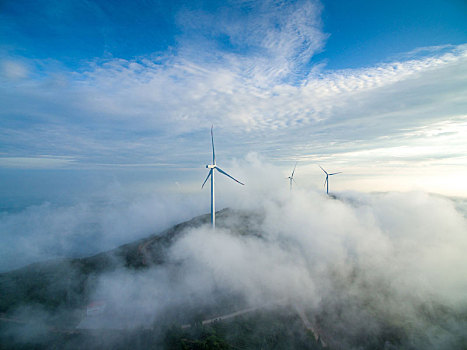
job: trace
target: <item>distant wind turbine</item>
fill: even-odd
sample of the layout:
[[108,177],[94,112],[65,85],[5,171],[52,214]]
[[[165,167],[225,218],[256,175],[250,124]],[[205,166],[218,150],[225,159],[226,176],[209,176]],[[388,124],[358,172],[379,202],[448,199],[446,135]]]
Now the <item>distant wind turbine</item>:
[[296,163],[293,170],[292,174],[288,178],[290,182],[290,191],[292,191],[293,182],[295,182],[294,177],[294,173],[296,169],[297,163]]
[[215,173],[214,170],[216,170],[242,185],[245,183],[240,182],[230,175],[228,174],[216,165],[215,153],[213,135],[213,127],[211,127],[211,136],[212,146],[213,160],[211,165],[206,165],[206,168],[210,169],[208,175],[202,185],[202,189],[210,176],[211,178],[211,220],[212,228],[215,229],[215,182],[214,178]]
[[330,176],[342,173],[342,172],[331,173],[327,173],[326,170],[324,170],[319,164],[319,166],[323,171],[326,175],[326,179],[325,180],[324,185],[326,188],[326,192],[328,195],[329,185],[329,176]]

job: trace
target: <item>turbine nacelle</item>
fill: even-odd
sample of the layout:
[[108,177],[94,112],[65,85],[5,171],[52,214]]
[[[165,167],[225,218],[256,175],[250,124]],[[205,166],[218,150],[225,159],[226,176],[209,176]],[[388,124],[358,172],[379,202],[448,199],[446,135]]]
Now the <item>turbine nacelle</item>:
[[217,167],[216,165],[206,165],[206,168],[211,169],[213,169]]

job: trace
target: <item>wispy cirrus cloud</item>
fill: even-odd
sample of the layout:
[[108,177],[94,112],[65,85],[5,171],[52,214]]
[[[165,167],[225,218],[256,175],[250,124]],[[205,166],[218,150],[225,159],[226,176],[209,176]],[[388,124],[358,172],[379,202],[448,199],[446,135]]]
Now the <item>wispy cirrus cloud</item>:
[[[387,64],[367,69],[333,72],[322,71],[297,84],[273,81],[267,86],[260,87],[253,75],[248,77],[240,68],[217,63],[205,65],[176,56],[161,62],[143,60],[139,61],[113,60],[99,64],[95,63],[83,72],[70,72],[64,77],[41,80],[22,86],[10,86],[13,90],[7,93],[4,114],[18,114],[31,116],[29,126],[51,124],[52,129],[58,125],[73,127],[92,125],[102,128],[114,123],[109,139],[118,138],[120,128],[134,131],[147,130],[180,133],[196,131],[214,122],[230,127],[253,131],[272,130],[316,124],[320,126],[336,127],[340,125],[366,123],[365,128],[367,132],[376,121],[383,122],[382,129],[400,129],[438,116],[415,118],[421,110],[439,109],[447,105],[451,116],[460,113],[463,103],[459,96],[458,88],[464,78],[459,72],[466,63],[465,48],[459,47],[454,51],[437,57]],[[17,104],[18,99],[26,99],[32,103],[25,105]],[[436,78],[437,84],[429,83]]]
[[[34,157],[45,154],[78,158],[70,166],[109,164],[150,164],[183,163],[184,167],[194,166],[193,157],[205,153],[205,130],[214,123],[220,138],[231,132],[236,137],[223,140],[227,156],[240,156],[252,150],[262,153],[268,158],[281,161],[293,158],[311,162],[317,159],[328,159],[347,154],[385,154],[406,148],[415,149],[419,137],[412,132],[445,121],[457,124],[465,114],[467,49],[465,45],[423,48],[395,61],[365,68],[330,71],[320,62],[313,62],[314,55],[324,48],[327,35],[321,28],[321,4],[312,1],[255,3],[246,1],[208,11],[192,8],[181,10],[177,18],[179,29],[178,46],[169,51],[131,60],[118,58],[96,59],[73,70],[64,68],[51,61],[29,61],[20,57],[23,66],[40,67],[40,75],[30,70],[21,75],[14,74],[2,82],[2,119],[1,130],[4,153],[9,157]],[[459,134],[450,136],[450,141],[459,144]],[[425,159],[430,155],[418,152],[418,159]],[[13,62],[14,68],[15,57],[8,57],[8,62]],[[443,140],[435,134],[430,139]],[[451,157],[453,152],[446,152],[445,157]]]
[[76,160],[68,157],[52,156],[25,157],[0,157],[0,167],[20,169],[47,169],[51,168],[53,169],[66,167]]

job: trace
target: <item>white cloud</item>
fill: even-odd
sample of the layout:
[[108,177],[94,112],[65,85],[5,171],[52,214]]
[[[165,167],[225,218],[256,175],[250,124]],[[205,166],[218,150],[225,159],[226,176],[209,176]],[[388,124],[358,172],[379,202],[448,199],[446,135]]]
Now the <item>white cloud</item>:
[[51,156],[42,156],[38,157],[0,157],[0,167],[22,169],[52,169],[63,168],[68,166],[76,160],[71,157]]
[[[217,294],[223,292],[230,296],[243,297],[230,300],[246,300],[250,306],[260,306],[280,300],[301,306],[319,319],[325,333],[340,329],[339,336],[331,340],[345,342],[362,334],[372,334],[364,325],[369,324],[385,327],[389,325],[403,328],[408,342],[416,348],[423,348],[429,344],[438,348],[449,348],[450,342],[458,341],[460,334],[453,325],[444,329],[440,318],[429,318],[419,310],[426,305],[442,305],[449,310],[463,310],[465,306],[465,291],[467,280],[461,272],[467,268],[467,261],[463,253],[467,246],[467,221],[450,200],[430,196],[424,193],[367,195],[354,193],[337,200],[298,188],[290,194],[285,183],[279,190],[275,185],[276,179],[271,176],[250,186],[250,190],[229,198],[235,209],[242,209],[255,218],[249,227],[262,236],[244,236],[234,232],[247,224],[240,219],[230,218],[231,229],[218,229],[214,232],[208,227],[187,229],[170,250],[168,257],[178,268],[159,266],[140,273],[120,271],[103,276],[95,295],[107,299],[110,304],[145,310],[144,315],[133,319],[138,323],[153,322],[169,308],[194,303],[199,307],[214,300]],[[259,178],[268,173],[272,166],[257,161],[250,178]],[[427,312],[436,314],[436,309]],[[443,336],[431,338],[435,334]]]
[[3,76],[14,81],[22,79],[27,77],[29,72],[29,71],[26,65],[19,61],[9,59],[11,60],[4,60],[0,61],[1,72]]
[[[199,199],[200,191],[195,195],[191,194],[177,195],[147,187],[136,189],[122,188],[119,183],[110,183],[105,188],[90,194],[84,194],[65,204],[59,204],[46,202],[19,210],[0,212],[0,235],[2,242],[0,250],[0,271],[18,268],[31,263],[59,257],[84,256],[115,248],[117,246],[148,236],[201,213],[208,208],[208,198]],[[69,193],[61,195],[69,200]],[[27,191],[34,192],[33,188],[27,188]]]
[[[253,217],[248,224],[240,217],[227,218],[230,228],[213,231],[208,225],[196,228],[187,228],[166,251],[169,264],[135,271],[122,269],[100,276],[92,298],[106,300],[114,313],[110,325],[117,314],[130,326],[141,326],[165,321],[157,319],[178,308],[185,317],[190,312],[186,305],[196,305],[196,311],[215,302],[225,292],[230,301],[229,307],[261,306],[279,301],[301,307],[319,320],[321,329],[329,335],[340,329],[340,336],[328,338],[342,341],[344,348],[362,335],[374,334],[364,325],[371,324],[377,327],[395,327],[404,332],[401,340],[416,348],[450,348],[462,338],[456,313],[465,311],[467,280],[463,272],[467,267],[467,216],[454,201],[420,192],[375,194],[354,193],[341,195],[336,200],[297,184],[291,194],[279,167],[261,161],[257,155],[250,154],[247,159],[229,167],[231,173],[246,182],[248,186],[239,186],[220,177],[217,184],[219,209],[226,205]],[[83,254],[87,244],[101,248],[138,239],[172,224],[189,218],[202,207],[207,211],[209,194],[204,192],[204,202],[192,197],[166,198],[145,195],[134,197],[123,196],[117,188],[111,188],[105,197],[96,202],[83,202],[67,207],[57,207],[49,204],[30,208],[18,213],[2,214],[0,228],[4,241],[3,266],[8,258],[18,265],[20,259],[43,259],[61,254]],[[242,235],[234,231],[245,228],[260,235]],[[440,315],[438,307],[446,311]],[[223,311],[210,308],[211,312]]]
[[[104,122],[117,122],[139,128],[148,127],[166,131],[172,127],[179,132],[196,130],[214,120],[226,127],[238,127],[249,130],[272,130],[283,127],[306,126],[318,121],[338,119],[344,122],[356,122],[374,117],[375,112],[411,114],[418,103],[412,99],[395,110],[385,110],[385,106],[392,107],[396,99],[415,92],[408,90],[429,84],[434,92],[429,90],[417,95],[417,100],[423,99],[431,104],[441,88],[452,92],[452,88],[463,76],[455,76],[453,70],[461,72],[466,63],[466,52],[464,47],[460,47],[451,52],[440,56],[404,62],[396,62],[373,68],[316,74],[297,84],[269,79],[266,84],[254,74],[249,74],[250,66],[263,66],[262,59],[250,58],[246,68],[239,64],[224,61],[209,63],[196,58],[175,57],[163,62],[114,60],[95,65],[83,73],[74,73],[72,87],[65,91],[63,102],[78,108],[84,115],[71,118],[61,115],[56,117],[73,124],[85,120],[91,124],[90,117],[99,119]],[[35,97],[45,101],[58,92],[38,82],[33,90],[42,89],[42,93],[33,92]],[[429,74],[441,75],[449,74],[438,88],[424,78]],[[375,107],[370,103],[375,99],[383,104]],[[345,110],[349,110],[350,117],[340,116]],[[381,92],[386,96],[387,102],[381,101]],[[400,91],[390,91],[394,85]],[[30,99],[32,91],[26,91]]]
[[[45,77],[31,78],[21,85],[6,82],[3,86],[1,139],[6,146],[5,158],[36,158],[40,153],[76,158],[75,166],[106,164],[173,164],[193,168],[194,157],[207,152],[200,141],[211,124],[215,125],[229,156],[242,156],[250,151],[255,151],[277,161],[297,159],[310,163],[320,160],[344,162],[344,156],[355,157],[369,165],[375,158],[390,156],[405,165],[414,160],[424,161],[434,157],[465,164],[456,154],[464,136],[459,132],[448,137],[441,134],[431,134],[429,143],[423,143],[415,131],[435,123],[450,122],[453,128],[462,128],[465,111],[467,49],[465,45],[423,48],[424,57],[415,52],[401,60],[365,68],[330,71],[321,65],[313,66],[313,56],[322,49],[326,38],[320,23],[321,7],[315,2],[300,1],[293,4],[278,2],[251,3],[242,1],[235,6],[253,7],[247,16],[221,10],[213,15],[201,11],[181,13],[179,20],[183,31],[179,38],[179,46],[168,54],[129,60],[115,58],[94,61],[75,71],[62,71],[59,75],[54,65],[53,73]],[[214,36],[226,34],[231,46],[220,47]],[[201,35],[205,40],[194,40],[192,35]],[[41,69],[47,73],[47,63]]]

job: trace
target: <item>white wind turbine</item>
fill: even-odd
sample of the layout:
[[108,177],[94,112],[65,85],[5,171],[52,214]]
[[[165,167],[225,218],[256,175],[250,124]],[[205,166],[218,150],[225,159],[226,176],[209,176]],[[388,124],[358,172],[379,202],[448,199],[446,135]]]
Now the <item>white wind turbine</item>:
[[210,176],[211,178],[211,221],[213,229],[215,228],[215,182],[214,177],[215,179],[215,174],[214,170],[216,170],[237,182],[242,185],[245,183],[240,182],[230,175],[228,174],[216,165],[215,153],[213,135],[213,127],[211,127],[211,137],[212,145],[213,161],[211,165],[206,165],[206,168],[210,169],[208,175],[203,183],[202,189]]
[[292,191],[292,187],[294,181],[295,183],[294,177],[294,173],[296,169],[297,163],[296,163],[293,170],[292,174],[288,178],[290,182],[290,191]]
[[324,170],[319,164],[319,166],[323,171],[326,175],[326,177],[325,181],[324,186],[326,186],[326,191],[328,195],[329,183],[329,176],[330,176],[342,173],[342,172],[331,173],[327,173],[326,170]]

